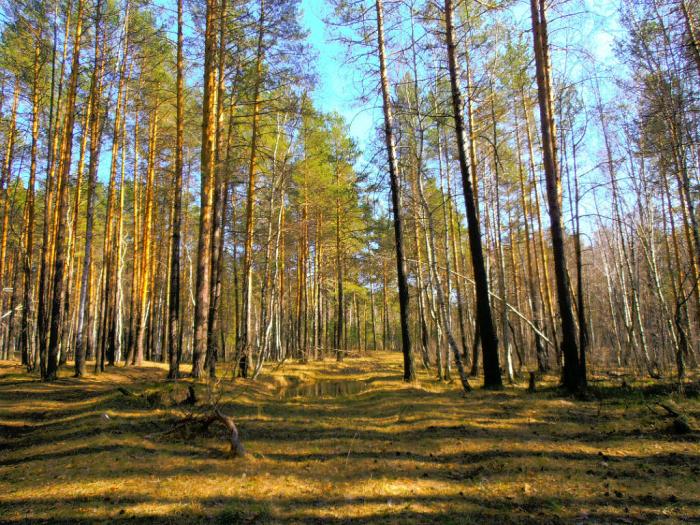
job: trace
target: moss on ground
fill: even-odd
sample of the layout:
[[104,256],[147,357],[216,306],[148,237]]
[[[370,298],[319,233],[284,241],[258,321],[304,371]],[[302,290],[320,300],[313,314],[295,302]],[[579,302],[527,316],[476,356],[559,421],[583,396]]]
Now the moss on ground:
[[[223,434],[215,428],[208,435],[188,426],[171,431],[186,409],[177,405],[183,387],[164,382],[164,369],[157,364],[136,369],[119,368],[80,380],[71,378],[67,369],[59,381],[48,385],[24,374],[15,363],[0,362],[0,523],[107,523],[375,523],[675,523],[700,520],[700,442],[697,433],[674,435],[671,421],[655,403],[672,398],[695,426],[700,419],[700,402],[693,387],[684,398],[662,383],[639,382],[624,387],[599,381],[586,401],[565,397],[546,379],[536,394],[526,393],[526,381],[499,392],[477,390],[465,397],[456,384],[437,383],[423,371],[417,384],[402,383],[400,354],[380,353],[343,362],[288,363],[268,371],[258,381],[222,381],[216,389],[197,384],[198,397],[221,396],[223,411],[235,417],[249,456],[230,460]],[[358,394],[335,397],[282,399],[279,389],[287,385],[340,379],[370,382],[370,388]]]

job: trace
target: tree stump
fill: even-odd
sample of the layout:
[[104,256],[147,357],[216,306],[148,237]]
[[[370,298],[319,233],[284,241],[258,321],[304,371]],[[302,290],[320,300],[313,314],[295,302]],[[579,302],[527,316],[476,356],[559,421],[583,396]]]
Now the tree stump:
[[533,393],[536,391],[536,372],[530,371],[529,374],[529,379],[528,392]]

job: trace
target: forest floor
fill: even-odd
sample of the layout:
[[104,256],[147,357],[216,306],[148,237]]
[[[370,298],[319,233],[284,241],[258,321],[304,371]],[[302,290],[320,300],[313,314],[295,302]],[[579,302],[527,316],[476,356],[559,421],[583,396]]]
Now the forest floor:
[[[422,370],[415,385],[401,382],[401,354],[376,353],[370,356],[304,364],[288,362],[255,380],[223,381],[216,389],[197,384],[197,395],[205,402],[210,391],[220,395],[221,410],[235,417],[248,455],[230,459],[224,433],[216,426],[207,434],[195,425],[177,426],[189,409],[171,402],[182,397],[184,386],[164,382],[165,369],[158,365],[115,369],[77,381],[66,368],[57,382],[48,385],[23,372],[16,363],[0,362],[0,523],[304,523],[443,523],[661,523],[700,522],[700,400],[696,394],[681,399],[663,385],[637,382],[630,387],[598,382],[589,401],[566,397],[551,383],[543,383],[536,393],[528,393],[524,382],[497,392],[478,389],[464,397],[457,383],[439,383]],[[673,398],[695,426],[694,433],[677,435],[657,402]]]

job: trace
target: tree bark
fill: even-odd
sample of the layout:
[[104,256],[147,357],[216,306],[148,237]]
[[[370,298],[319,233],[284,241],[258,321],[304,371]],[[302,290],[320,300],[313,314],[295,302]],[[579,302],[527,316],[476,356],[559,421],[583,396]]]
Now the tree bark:
[[[57,229],[60,233],[64,229],[68,204],[68,176],[71,164],[72,148],[75,113],[75,104],[80,63],[83,15],[83,0],[78,0],[78,8],[70,79],[61,150],[59,176],[57,182]],[[66,240],[63,235],[57,235],[56,241],[56,253],[54,262],[53,291],[50,328],[47,348],[48,350],[46,373],[43,379],[49,381],[57,379],[59,360],[65,262],[66,252]]]
[[211,266],[212,250],[211,241],[214,217],[213,213],[215,177],[215,145],[216,113],[215,109],[216,91],[216,73],[215,60],[217,47],[216,22],[219,15],[217,0],[207,0],[205,36],[204,79],[201,161],[201,194],[196,282],[196,302],[195,306],[192,374],[193,378],[200,378],[204,370],[204,362],[207,351],[211,294]]
[[479,220],[477,214],[467,155],[464,118],[464,106],[459,82],[460,74],[457,61],[455,32],[453,19],[454,15],[452,0],[445,0],[446,37],[453,111],[463,189],[469,230],[469,238],[476,291],[477,321],[483,354],[484,386],[488,388],[502,388],[502,383],[499,364],[498,342],[492,316],[489,294],[488,278],[485,266]]
[[[99,105],[98,95],[100,88],[97,83],[101,83],[99,49],[99,37],[102,12],[102,0],[98,0],[96,4],[95,27],[96,27],[94,68],[92,73],[91,84],[89,118],[90,142],[90,159],[88,169],[88,182],[85,238],[83,264],[81,277],[76,338],[75,361],[75,377],[82,377],[85,372],[85,358],[87,342],[87,335],[84,331],[87,304],[90,293],[90,278],[92,259],[92,245],[94,222],[95,193],[101,141],[101,134],[98,130],[100,126]],[[119,117],[115,121],[115,133],[118,133]],[[121,114],[118,101],[117,108],[117,115]],[[120,90],[123,84],[120,80]],[[122,59],[126,61],[126,54]]]
[[564,232],[561,207],[561,182],[557,167],[556,134],[552,109],[551,75],[549,69],[547,25],[544,0],[531,0],[531,13],[532,17],[539,103],[541,124],[543,156],[549,211],[557,293],[562,329],[562,353],[564,357],[563,384],[566,389],[573,392],[580,390],[584,380],[581,376],[575,325],[572,308],[564,242]]
[[24,230],[23,303],[20,342],[22,362],[28,369],[33,369],[32,356],[32,347],[31,343],[33,339],[30,334],[30,320],[32,316],[31,304],[33,292],[32,279],[34,221],[35,211],[35,186],[37,166],[37,155],[39,132],[39,79],[41,68],[39,61],[41,49],[37,41],[35,48],[33,71],[32,100],[32,130],[30,170],[27,188],[27,194],[24,211]]
[[248,169],[248,183],[246,203],[246,231],[244,247],[243,282],[241,314],[238,329],[237,354],[241,361],[241,375],[246,378],[250,354],[251,336],[253,332],[252,325],[252,272],[253,244],[255,217],[255,189],[257,170],[257,156],[260,101],[259,99],[262,81],[264,52],[263,45],[265,17],[265,0],[260,0],[259,9],[258,30],[256,52],[256,69],[253,94],[253,109],[250,153]]
[[176,139],[175,162],[173,208],[171,240],[170,281],[168,312],[169,334],[168,344],[169,366],[168,379],[178,379],[182,348],[181,344],[180,313],[180,249],[181,239],[183,164],[184,136],[184,63],[183,48],[184,44],[183,27],[183,0],[177,0],[178,33],[177,40],[176,116]]
[[384,119],[384,133],[389,165],[389,170],[395,241],[397,272],[399,295],[400,318],[404,364],[404,370],[403,377],[404,381],[414,381],[416,376],[411,344],[409,326],[409,295],[403,249],[403,233],[399,187],[391,104],[391,98],[386,67],[383,5],[382,0],[375,0],[377,23],[377,40]]

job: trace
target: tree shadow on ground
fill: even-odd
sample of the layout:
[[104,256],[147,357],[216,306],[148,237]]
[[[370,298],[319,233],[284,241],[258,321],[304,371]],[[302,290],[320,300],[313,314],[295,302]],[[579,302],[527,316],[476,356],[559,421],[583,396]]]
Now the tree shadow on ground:
[[[700,519],[700,448],[696,435],[681,439],[664,431],[658,416],[651,416],[645,404],[650,396],[605,396],[605,404],[560,399],[550,388],[531,395],[521,391],[490,392],[478,390],[466,398],[446,385],[404,385],[398,377],[377,366],[373,390],[340,398],[282,400],[271,395],[223,396],[222,410],[235,416],[250,457],[230,460],[222,432],[185,427],[173,432],[180,416],[168,407],[150,406],[145,398],[119,394],[115,382],[66,380],[55,383],[0,381],[0,523],[184,523],[195,522],[308,524],[401,523],[647,523]],[[138,395],[157,384],[161,370],[138,369],[114,373]],[[366,368],[352,364],[346,374],[366,373]],[[687,404],[688,414],[697,417],[698,404]]]

